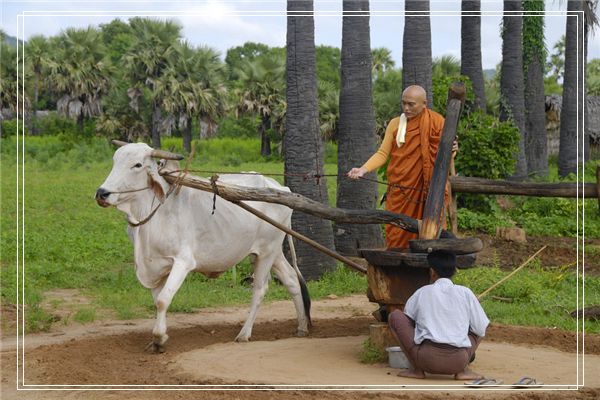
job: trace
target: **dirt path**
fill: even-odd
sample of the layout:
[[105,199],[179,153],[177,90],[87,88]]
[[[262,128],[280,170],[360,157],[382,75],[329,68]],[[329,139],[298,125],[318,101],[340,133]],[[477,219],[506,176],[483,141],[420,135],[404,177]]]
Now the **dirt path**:
[[[172,315],[169,320],[170,336],[166,354],[156,355],[144,353],[143,349],[150,336],[152,321],[105,322],[76,327],[59,327],[49,334],[27,335],[25,339],[24,383],[28,385],[84,385],[85,392],[62,386],[68,391],[16,391],[16,341],[8,336],[2,340],[2,399],[60,399],[69,398],[102,399],[172,399],[191,398],[227,400],[269,398],[302,400],[312,398],[335,399],[435,399],[442,398],[463,399],[480,398],[481,392],[448,390],[433,392],[417,392],[395,387],[393,392],[289,390],[264,391],[194,391],[182,385],[209,385],[264,382],[283,383],[285,376],[307,382],[315,375],[322,382],[334,383],[334,377],[344,384],[355,380],[357,384],[410,384],[414,382],[393,376],[392,370],[383,365],[362,365],[355,358],[373,320],[369,314],[375,307],[362,296],[314,301],[314,328],[309,338],[297,339],[293,337],[295,326],[293,305],[289,301],[275,302],[261,307],[251,344],[231,343],[240,328],[247,311],[246,306],[204,310],[196,314]],[[537,328],[492,326],[476,361],[477,368],[485,369],[509,382],[527,370],[546,382],[572,384],[576,362],[576,337],[573,333]],[[600,395],[600,382],[586,376],[586,383],[592,387],[575,391],[487,391],[484,397],[492,399],[597,399]],[[124,391],[127,387],[111,386],[112,390],[90,390],[90,385],[175,385],[168,391]],[[586,353],[600,355],[600,335],[586,335]],[[600,368],[600,356],[588,356],[585,367]]]

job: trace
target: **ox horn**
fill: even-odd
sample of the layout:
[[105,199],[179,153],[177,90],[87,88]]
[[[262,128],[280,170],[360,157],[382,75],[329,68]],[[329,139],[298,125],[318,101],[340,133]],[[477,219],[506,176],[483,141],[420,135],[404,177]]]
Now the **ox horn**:
[[156,149],[152,150],[151,155],[153,157],[166,159],[175,160],[183,160],[185,157],[182,155],[163,150],[159,150]]
[[124,146],[130,143],[118,140],[111,140],[112,144],[113,144],[120,147]]

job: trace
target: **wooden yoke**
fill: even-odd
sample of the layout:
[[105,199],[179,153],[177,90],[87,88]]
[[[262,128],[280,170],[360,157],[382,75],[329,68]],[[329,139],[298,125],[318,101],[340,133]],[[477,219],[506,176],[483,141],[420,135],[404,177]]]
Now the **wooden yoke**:
[[430,182],[428,195],[425,203],[422,223],[419,229],[419,239],[437,239],[441,230],[444,213],[444,195],[447,182],[450,163],[452,156],[452,147],[456,136],[459,118],[462,110],[465,98],[465,85],[459,82],[454,82],[449,90],[447,108],[444,126],[436,158],[431,181]]

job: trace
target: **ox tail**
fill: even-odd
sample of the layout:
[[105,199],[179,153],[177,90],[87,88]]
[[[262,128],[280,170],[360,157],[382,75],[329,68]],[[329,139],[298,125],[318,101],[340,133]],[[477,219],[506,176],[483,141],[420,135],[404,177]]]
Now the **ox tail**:
[[310,315],[311,301],[307,286],[305,280],[302,275],[298,267],[297,262],[297,258],[294,245],[292,236],[288,234],[287,237],[289,247],[292,260],[292,265],[296,272],[300,286],[301,290],[301,294],[303,302],[305,313],[308,320],[308,328],[312,327],[311,317]]

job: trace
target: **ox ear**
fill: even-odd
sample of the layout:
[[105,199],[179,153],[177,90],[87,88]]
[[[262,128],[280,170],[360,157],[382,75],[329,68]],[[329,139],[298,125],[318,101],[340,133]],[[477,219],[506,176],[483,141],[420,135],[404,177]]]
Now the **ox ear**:
[[162,203],[164,202],[169,186],[167,182],[162,178],[158,172],[157,164],[151,163],[148,170],[148,184],[151,189],[154,193],[158,200]]

